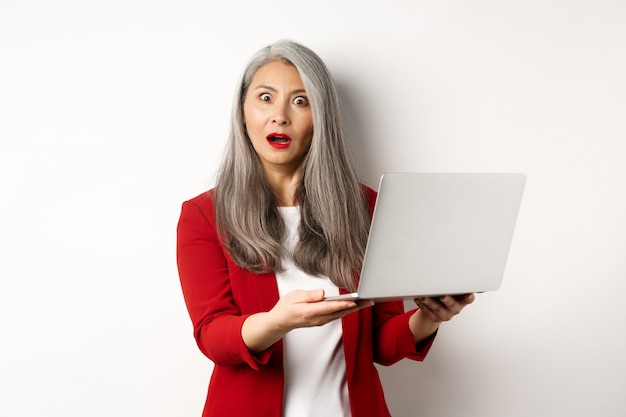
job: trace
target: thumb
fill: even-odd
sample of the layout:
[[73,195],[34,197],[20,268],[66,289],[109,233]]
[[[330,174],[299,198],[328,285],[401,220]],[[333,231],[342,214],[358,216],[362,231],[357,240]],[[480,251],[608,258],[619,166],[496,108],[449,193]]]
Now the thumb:
[[323,300],[325,294],[323,289],[318,289],[314,290],[308,291],[308,297],[310,301],[319,301]]

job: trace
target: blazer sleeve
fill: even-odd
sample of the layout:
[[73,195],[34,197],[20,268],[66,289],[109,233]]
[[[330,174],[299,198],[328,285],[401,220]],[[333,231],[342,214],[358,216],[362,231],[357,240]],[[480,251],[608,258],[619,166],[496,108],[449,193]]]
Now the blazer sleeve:
[[260,365],[267,363],[271,355],[272,348],[254,356],[242,340],[241,331],[243,323],[250,314],[242,314],[240,306],[234,301],[230,279],[229,264],[226,254],[216,232],[214,209],[211,197],[208,193],[183,203],[177,229],[177,263],[182,290],[186,305],[193,324],[194,334],[199,349],[218,366],[232,366],[246,364],[258,370]]
[[435,338],[436,332],[424,341],[416,345],[410,331],[408,322],[410,317],[417,309],[404,312],[404,304],[401,300],[396,302],[385,302],[376,304],[373,309],[373,340],[374,360],[381,365],[391,365],[402,359],[408,359],[420,361],[424,360]]

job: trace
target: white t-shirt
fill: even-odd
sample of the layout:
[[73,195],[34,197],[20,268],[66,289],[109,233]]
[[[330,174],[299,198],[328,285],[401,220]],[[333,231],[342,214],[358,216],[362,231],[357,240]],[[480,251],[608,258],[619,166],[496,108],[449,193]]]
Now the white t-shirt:
[[[283,338],[285,379],[283,413],[283,417],[308,417],[351,416],[346,378],[346,369],[342,338],[341,320],[336,320],[323,326],[294,329]],[[338,295],[340,290],[328,279],[308,275],[295,266],[292,259],[288,257],[283,263],[284,271],[276,274],[277,283],[280,297],[295,290],[310,290],[323,288],[326,295]],[[280,207],[288,232],[284,245],[291,254],[298,240],[298,229],[300,222],[300,208],[296,207]]]

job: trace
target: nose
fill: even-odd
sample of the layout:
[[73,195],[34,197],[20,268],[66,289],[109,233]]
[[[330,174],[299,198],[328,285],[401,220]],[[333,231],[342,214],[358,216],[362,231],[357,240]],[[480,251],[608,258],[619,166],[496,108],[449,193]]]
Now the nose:
[[279,125],[283,125],[287,124],[286,120],[287,119],[282,116],[277,116],[273,118],[273,123]]
[[283,104],[276,104],[274,111],[274,115],[272,118],[272,123],[279,125],[284,125],[289,124],[290,120],[289,113],[288,107],[290,106],[287,103]]

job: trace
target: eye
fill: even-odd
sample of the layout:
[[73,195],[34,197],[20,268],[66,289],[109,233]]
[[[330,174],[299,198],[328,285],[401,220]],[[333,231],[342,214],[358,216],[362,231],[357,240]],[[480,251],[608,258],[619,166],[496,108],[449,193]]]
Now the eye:
[[299,106],[304,106],[308,104],[308,100],[306,97],[302,96],[297,96],[293,101],[293,103]]
[[272,98],[271,94],[267,93],[262,93],[259,97],[261,101],[268,102],[272,100]]

